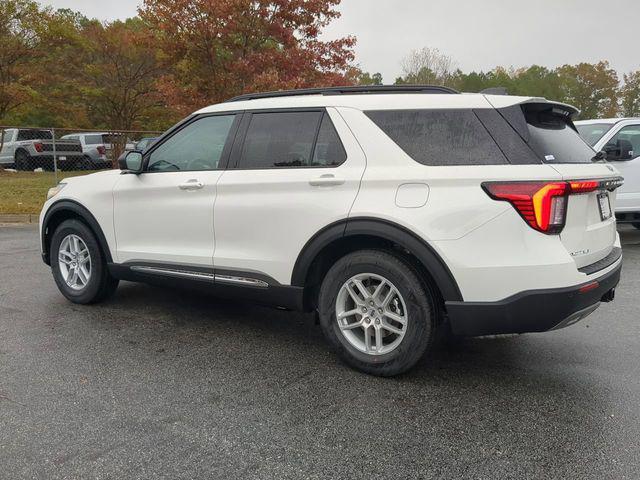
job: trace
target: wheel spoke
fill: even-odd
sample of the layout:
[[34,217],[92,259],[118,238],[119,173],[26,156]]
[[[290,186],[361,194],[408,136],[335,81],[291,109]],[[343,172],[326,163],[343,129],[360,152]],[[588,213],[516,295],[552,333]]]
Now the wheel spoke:
[[390,332],[398,335],[402,334],[402,330],[393,326],[384,320],[382,323],[382,328]]
[[84,286],[86,284],[88,280],[88,272],[85,272],[82,266],[78,265],[76,269],[78,273],[78,277]]
[[407,324],[406,323],[406,319],[402,316],[388,310],[385,310],[384,314],[383,314],[385,317],[395,321],[403,325]]
[[386,307],[393,298],[396,293],[396,292],[395,288],[391,287],[389,291],[385,297],[382,302],[383,307]]
[[353,289],[352,285],[347,284],[346,287],[347,291],[351,297],[354,302],[359,305],[361,305],[364,301],[364,299],[358,296]]
[[357,321],[349,324],[345,324],[341,323],[339,325],[342,330],[351,330],[362,326],[362,321],[360,320]]
[[371,337],[369,333],[369,327],[368,327],[364,329],[364,337],[365,351],[369,353],[372,349],[371,344]]
[[77,284],[78,274],[78,268],[73,266],[69,273],[69,277],[67,282],[70,286],[74,286]]
[[381,328],[375,328],[374,330],[375,334],[376,346],[376,350],[378,353],[381,352],[382,348],[382,332]]
[[359,279],[354,279],[354,282],[360,292],[362,296],[362,299],[365,300],[370,294],[370,292]]
[[347,317],[361,313],[360,312],[360,310],[356,308],[348,311],[344,311],[338,314],[338,319],[340,320],[346,317]]
[[71,256],[65,253],[67,252],[62,252],[62,250],[59,254],[59,261],[65,264],[66,265],[70,265],[71,263],[71,262],[70,258],[66,258],[65,255],[68,257],[70,257]]
[[384,287],[385,285],[386,287],[386,281],[382,280],[379,284],[375,289],[372,295],[373,300],[377,299],[377,298]]
[[77,255],[79,250],[78,239],[76,236],[72,236],[71,239],[72,248],[71,249],[72,253]]

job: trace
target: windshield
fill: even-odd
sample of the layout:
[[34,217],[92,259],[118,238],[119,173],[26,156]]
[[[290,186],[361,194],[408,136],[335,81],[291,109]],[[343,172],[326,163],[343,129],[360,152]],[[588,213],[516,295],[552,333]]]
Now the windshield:
[[612,128],[613,124],[597,123],[595,124],[584,124],[576,125],[577,130],[582,137],[589,145],[593,146]]
[[561,110],[549,106],[541,108],[525,108],[525,115],[530,136],[529,144],[536,154],[546,163],[590,163],[595,154],[595,152],[572,127],[570,121]]

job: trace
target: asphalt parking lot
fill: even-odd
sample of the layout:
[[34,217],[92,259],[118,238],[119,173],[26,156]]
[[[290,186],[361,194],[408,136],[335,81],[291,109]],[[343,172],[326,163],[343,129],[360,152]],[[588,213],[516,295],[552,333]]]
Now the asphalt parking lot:
[[156,287],[122,283],[114,299],[97,306],[73,306],[58,293],[47,267],[40,261],[36,229],[31,226],[0,226],[0,478],[238,478],[555,478],[634,479],[640,477],[640,231],[624,229],[624,272],[615,303],[604,304],[590,318],[568,329],[542,334],[468,340],[453,348],[442,348],[424,360],[410,374],[387,380],[360,374],[342,365],[326,346],[311,316],[228,302]]

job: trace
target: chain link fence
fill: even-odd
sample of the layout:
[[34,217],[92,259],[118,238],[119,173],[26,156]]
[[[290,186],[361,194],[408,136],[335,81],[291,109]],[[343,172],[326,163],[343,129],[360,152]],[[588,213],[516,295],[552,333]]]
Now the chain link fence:
[[129,150],[145,150],[162,132],[156,131],[105,130],[94,130],[63,128],[39,128],[12,126],[0,126],[0,169],[6,172],[31,172],[35,175],[44,172],[53,172],[52,183],[56,184],[60,177],[59,172],[80,171],[86,172],[103,169],[118,168],[118,158]]

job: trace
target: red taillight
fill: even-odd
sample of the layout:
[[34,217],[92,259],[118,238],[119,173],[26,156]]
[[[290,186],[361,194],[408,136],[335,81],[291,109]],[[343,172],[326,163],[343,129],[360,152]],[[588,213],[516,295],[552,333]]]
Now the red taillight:
[[570,181],[569,183],[571,190],[571,194],[579,194],[592,192],[596,190],[600,187],[600,182],[596,181]]
[[532,228],[547,234],[559,233],[564,226],[567,206],[567,196],[570,191],[569,183],[565,182],[489,182],[483,184],[483,188],[492,198],[510,202],[518,212]]
[[101,145],[97,146],[98,155],[104,155],[106,154],[106,150],[105,146]]
[[36,151],[37,152],[39,153],[43,151],[43,147],[42,143],[38,142],[34,142],[34,144],[33,145]]

